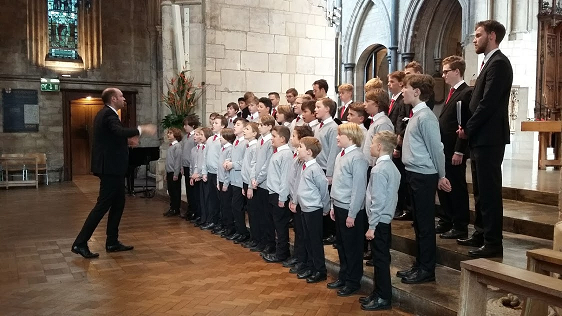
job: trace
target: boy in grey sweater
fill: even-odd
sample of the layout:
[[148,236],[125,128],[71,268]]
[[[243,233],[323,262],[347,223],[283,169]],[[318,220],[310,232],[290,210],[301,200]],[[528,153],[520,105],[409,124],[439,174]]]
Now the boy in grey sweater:
[[170,146],[167,152],[165,167],[167,175],[167,185],[170,198],[170,209],[162,215],[167,217],[180,215],[181,195],[181,169],[182,165],[181,161],[182,155],[182,147],[179,142],[182,138],[181,130],[177,128],[170,128],[167,133],[167,137],[170,142]]
[[224,238],[229,237],[235,233],[234,222],[234,217],[232,209],[232,202],[233,188],[231,185],[231,171],[226,169],[224,166],[225,162],[231,161],[231,155],[233,148],[232,144],[235,140],[235,136],[233,130],[229,128],[226,128],[221,130],[221,136],[220,140],[222,147],[219,156],[219,164],[217,176],[217,182],[218,180],[217,188],[219,192],[220,202],[220,210],[222,230],[216,231],[215,234],[220,234],[220,236]]
[[362,309],[367,310],[382,310],[391,308],[392,289],[390,275],[390,267],[391,223],[398,200],[398,192],[401,175],[391,159],[393,151],[397,144],[397,137],[392,131],[385,131],[375,134],[370,149],[371,155],[376,158],[375,165],[371,171],[370,181],[367,190],[366,200],[369,228],[365,236],[371,243],[373,255],[374,275],[374,281],[375,287],[369,296],[360,298]]
[[337,296],[348,296],[361,289],[360,281],[363,274],[363,251],[365,211],[364,207],[367,182],[367,176],[368,162],[360,148],[363,141],[363,133],[357,124],[349,122],[338,126],[337,145],[342,149],[336,158],[331,191],[331,196],[333,207],[330,213],[331,219],[336,223],[336,241],[340,264],[338,279],[328,284],[329,289],[338,289]]
[[189,115],[183,119],[184,129],[187,134],[181,142],[182,144],[182,168],[181,172],[185,180],[186,194],[188,202],[188,209],[183,217],[187,220],[195,219],[195,211],[198,198],[191,189],[190,182],[190,177],[191,173],[190,169],[192,161],[192,149],[196,146],[195,135],[195,129],[199,128],[200,123],[196,115]]
[[433,92],[434,81],[430,75],[415,74],[406,76],[403,90],[404,102],[413,106],[413,114],[406,127],[402,150],[402,161],[405,165],[406,175],[409,185],[414,208],[413,215],[418,254],[415,265],[410,269],[398,272],[397,276],[401,277],[403,283],[414,284],[435,281],[436,248],[435,231],[435,196],[437,188],[450,192],[450,183],[445,177],[445,161],[438,121],[435,115],[425,103]]

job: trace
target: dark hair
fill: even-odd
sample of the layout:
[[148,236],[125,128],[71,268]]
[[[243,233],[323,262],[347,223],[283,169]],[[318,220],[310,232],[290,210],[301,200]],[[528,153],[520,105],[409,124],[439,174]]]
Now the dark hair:
[[106,88],[102,93],[102,100],[104,103],[105,104],[110,104],[111,98],[117,95],[117,93],[118,89],[114,88]]
[[485,21],[481,21],[476,24],[475,29],[479,27],[483,27],[486,33],[491,34],[489,33],[493,32],[496,34],[496,44],[500,44],[504,37],[505,37],[506,31],[505,27],[499,22],[495,20],[483,20]]
[[248,122],[248,120],[242,117],[238,117],[234,119],[233,122],[234,126],[238,121],[240,121],[243,123],[243,127],[244,125],[245,127]]
[[349,105],[349,110],[352,110],[356,112],[359,117],[363,117],[365,121],[369,115],[366,113],[364,104],[359,102],[354,102]]
[[442,62],[442,65],[449,65],[450,69],[453,70],[458,69],[461,77],[465,75],[464,74],[466,68],[466,64],[463,58],[462,57],[453,55],[453,56],[446,57]]
[[234,130],[230,128],[224,128],[221,132],[221,137],[223,138],[230,143],[232,143],[235,141],[236,137],[234,133]]
[[226,117],[221,115],[219,115],[215,117],[215,121],[216,119],[220,119],[221,120],[221,124],[223,128],[227,127],[228,125],[228,121]]
[[420,74],[423,73],[423,69],[420,63],[416,61],[413,61],[409,63],[405,66],[405,69],[409,68],[413,68],[415,72],[420,73]]
[[280,125],[282,126],[279,126],[279,125],[273,127],[272,131],[276,131],[279,136],[284,138],[285,139],[285,143],[288,143],[290,139],[291,135],[290,129],[288,127]]
[[313,90],[307,90],[305,93],[305,94],[310,96],[314,101],[315,97]]
[[232,107],[235,111],[239,111],[239,106],[238,104],[234,102],[231,102],[227,104],[227,108]]
[[289,88],[286,92],[286,94],[291,94],[295,96],[296,98],[298,95],[298,91],[294,88]]
[[299,140],[305,137],[312,137],[314,136],[314,132],[313,132],[311,127],[310,126],[306,126],[302,125],[304,126],[295,126],[293,132],[294,133],[296,133],[297,137]]
[[419,99],[424,102],[427,101],[433,92],[434,86],[434,79],[430,75],[422,74],[410,74],[412,75],[407,75],[404,81],[405,86],[409,84],[412,88],[420,90],[420,94]]
[[271,110],[272,106],[272,103],[270,99],[266,97],[262,97],[260,98],[259,98],[258,102],[262,103]]
[[178,142],[182,140],[182,131],[178,128],[174,127],[170,127],[168,130],[168,133],[172,133],[174,137]]
[[242,101],[245,102],[245,98],[244,97],[240,97],[240,99],[239,97],[237,101],[240,102]]
[[327,94],[329,87],[327,81],[324,79],[320,79],[315,81],[314,81],[313,85],[318,85],[319,89],[324,89],[324,90]]
[[199,127],[201,124],[198,117],[194,114],[190,114],[185,117],[182,124],[190,126],[195,129]]
[[315,107],[316,101],[312,100],[313,101],[308,101],[304,102],[301,106],[302,111],[305,111],[303,110],[307,109],[312,113],[316,112],[315,111]]
[[278,99],[280,99],[280,96],[278,92],[272,92],[268,93],[268,96],[273,95]]

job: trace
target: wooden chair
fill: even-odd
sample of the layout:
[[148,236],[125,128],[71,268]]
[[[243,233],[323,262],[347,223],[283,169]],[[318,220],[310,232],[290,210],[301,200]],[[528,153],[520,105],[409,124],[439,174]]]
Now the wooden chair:
[[[16,159],[12,161],[8,160],[7,159],[4,164],[6,171],[10,174],[8,175],[12,177],[15,176],[21,176],[21,180],[23,181],[27,179],[26,175],[27,167],[23,162],[16,160],[18,158],[24,158],[24,154],[2,154],[1,157],[9,159],[10,158],[16,158]],[[11,179],[6,179],[7,182]]]
[[[527,270],[548,276],[552,273],[562,274],[562,252],[550,249],[537,249],[527,251]],[[548,315],[548,306],[543,301],[527,298],[524,304],[522,315],[527,316],[544,315]]]
[[557,306],[562,306],[562,280],[557,279],[533,272],[517,268],[485,259],[476,259],[462,262],[461,263],[461,284],[459,308],[458,315],[463,316],[486,315],[487,299],[487,287],[488,285],[502,289],[512,293],[522,295],[533,299],[540,300],[550,305]]
[[[33,158],[37,158],[37,175],[36,173],[37,180],[39,180],[39,176],[41,176],[45,177],[45,182],[47,186],[49,183],[48,171],[47,164],[47,158],[45,153],[28,153],[30,154],[25,154],[25,157]],[[26,177],[27,181],[28,177]]]

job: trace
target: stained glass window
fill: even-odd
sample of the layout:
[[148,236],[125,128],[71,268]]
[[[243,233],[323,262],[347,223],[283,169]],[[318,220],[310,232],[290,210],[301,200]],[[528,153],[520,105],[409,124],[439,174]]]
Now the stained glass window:
[[77,49],[78,49],[78,0],[48,0],[47,15],[48,13],[48,26],[49,46],[48,57],[55,59],[69,59],[73,60],[80,59]]

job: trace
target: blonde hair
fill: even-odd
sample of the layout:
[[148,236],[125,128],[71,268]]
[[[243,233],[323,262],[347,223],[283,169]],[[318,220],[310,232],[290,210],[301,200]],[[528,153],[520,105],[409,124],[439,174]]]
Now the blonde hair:
[[368,91],[365,96],[365,100],[374,102],[378,105],[379,109],[379,112],[383,112],[387,113],[389,108],[390,100],[388,94],[388,92],[383,89],[374,89],[369,91]]
[[359,147],[362,145],[364,138],[364,134],[362,130],[360,128],[358,124],[347,122],[349,123],[345,123],[338,126],[338,134],[347,136],[353,143]]
[[307,94],[301,94],[297,96],[297,98],[301,98],[302,99],[302,103],[304,103],[306,101],[311,101],[313,100],[311,96]]
[[338,87],[338,92],[340,92],[340,93],[344,91],[352,92],[353,90],[353,85],[346,83],[342,84]]
[[382,150],[386,153],[392,153],[394,149],[397,145],[397,135],[390,131],[383,131],[376,133],[373,137],[373,143],[376,142],[380,143],[382,147]]
[[374,78],[373,78],[368,81],[367,82],[364,87],[365,92],[367,92],[374,89],[381,88],[383,87],[383,83],[381,79],[377,77],[376,77]]

